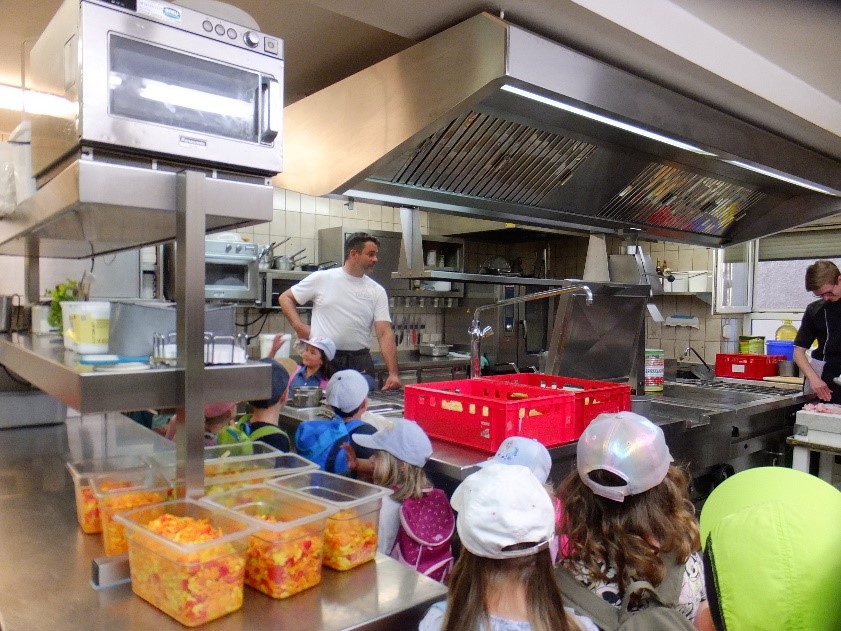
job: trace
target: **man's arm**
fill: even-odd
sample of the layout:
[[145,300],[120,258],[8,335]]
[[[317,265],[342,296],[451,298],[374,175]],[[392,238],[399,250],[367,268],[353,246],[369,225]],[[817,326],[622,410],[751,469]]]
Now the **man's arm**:
[[401,384],[398,371],[397,352],[392,328],[390,322],[386,321],[375,321],[374,326],[375,332],[378,340],[380,351],[388,369],[388,376],[382,390],[395,389],[401,387]]
[[302,320],[297,311],[299,305],[290,288],[285,291],[279,296],[278,301],[283,314],[292,327],[295,332],[300,339],[309,339],[310,333],[310,327]]
[[795,345],[793,352],[793,358],[801,373],[808,381],[820,400],[827,401],[831,400],[832,394],[828,385],[823,381],[821,376],[812,368],[809,359],[806,355],[806,349]]

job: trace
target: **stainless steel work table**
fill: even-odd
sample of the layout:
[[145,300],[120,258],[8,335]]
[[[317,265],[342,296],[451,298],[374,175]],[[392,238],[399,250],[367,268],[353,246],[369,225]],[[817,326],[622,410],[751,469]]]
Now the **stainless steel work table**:
[[[173,444],[118,413],[69,418],[65,424],[0,430],[0,568],[0,610],[3,631],[33,631],[39,629],[58,631],[105,629],[111,631],[184,629],[182,625],[133,594],[128,583],[98,590],[91,585],[91,560],[103,554],[100,535],[84,535],[77,525],[73,484],[64,464],[68,461],[126,453],[145,453],[173,448]],[[272,629],[316,630],[413,628],[431,603],[444,598],[444,586],[381,554],[374,561],[344,573],[324,569],[321,585],[284,600],[274,600],[246,586],[244,608],[205,626],[222,631]]]

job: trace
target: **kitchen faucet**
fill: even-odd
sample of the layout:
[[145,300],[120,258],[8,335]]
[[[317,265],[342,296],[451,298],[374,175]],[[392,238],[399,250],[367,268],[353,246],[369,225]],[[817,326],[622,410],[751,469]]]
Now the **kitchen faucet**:
[[492,326],[481,327],[478,314],[482,311],[503,306],[553,297],[557,295],[574,291],[582,291],[586,296],[586,305],[593,305],[593,293],[587,285],[573,285],[567,287],[559,288],[512,298],[505,299],[489,304],[480,306],[475,309],[472,322],[468,331],[471,336],[471,378],[477,378],[481,376],[480,342],[483,337],[492,334]]
[[685,359],[689,357],[690,353],[694,353],[695,355],[709,372],[712,373],[712,369],[711,368],[700,354],[690,345],[684,351],[681,357]]

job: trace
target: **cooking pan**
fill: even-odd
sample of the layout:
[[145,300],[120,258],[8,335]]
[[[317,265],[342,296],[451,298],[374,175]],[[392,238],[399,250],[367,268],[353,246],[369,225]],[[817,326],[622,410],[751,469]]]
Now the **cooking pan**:
[[285,271],[289,271],[294,269],[294,264],[289,257],[284,255],[280,255],[272,259],[272,266],[277,270]]
[[336,266],[336,262],[331,261],[315,264],[305,264],[300,266],[302,271],[313,271],[324,270],[332,268]]

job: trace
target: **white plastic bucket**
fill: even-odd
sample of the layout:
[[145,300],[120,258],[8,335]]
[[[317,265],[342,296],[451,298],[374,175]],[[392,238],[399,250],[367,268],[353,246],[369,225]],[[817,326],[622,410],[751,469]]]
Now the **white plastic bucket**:
[[76,302],[71,312],[72,336],[76,343],[76,352],[83,354],[101,354],[108,353],[109,328],[110,320],[110,302]]
[[62,326],[61,331],[63,336],[64,346],[67,350],[77,351],[77,343],[73,332],[72,315],[75,311],[75,307],[81,303],[74,301],[63,301],[59,303],[62,315]]
[[[275,337],[279,333],[264,333],[259,335],[260,357],[264,358],[268,356],[272,346]],[[273,358],[274,359],[284,357],[288,358],[290,356],[291,338],[291,334],[283,334],[283,344]]]

